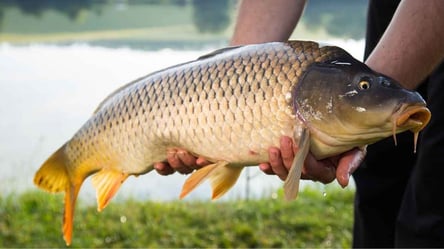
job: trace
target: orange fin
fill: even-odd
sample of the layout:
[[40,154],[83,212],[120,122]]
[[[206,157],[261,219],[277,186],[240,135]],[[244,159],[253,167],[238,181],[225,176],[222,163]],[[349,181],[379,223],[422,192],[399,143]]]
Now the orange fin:
[[217,165],[218,164],[212,164],[207,166],[206,166],[192,173],[187,179],[184,184],[180,195],[180,199],[182,199],[198,186],[205,181],[208,176],[209,173],[214,170]]
[[310,135],[308,129],[302,129],[302,133],[299,139],[298,152],[297,152],[293,161],[287,177],[284,183],[284,192],[286,200],[293,200],[297,197],[299,190],[299,185],[301,176],[302,168],[304,164],[305,159],[309,151],[310,145]]
[[70,186],[66,189],[64,205],[63,228],[63,237],[67,246],[71,244],[72,240],[73,226],[74,213],[75,205],[78,194],[81,184],[80,185],[74,186],[75,185]]
[[213,164],[209,165],[202,168],[194,172],[185,182],[182,189],[180,196],[181,200],[205,180],[208,178],[210,180],[212,189],[212,200],[217,199],[224,195],[236,182],[243,168],[244,167],[229,167],[228,165],[229,163],[224,161],[220,161]]
[[70,245],[72,240],[73,222],[75,205],[78,193],[84,178],[81,178],[77,181],[73,182],[68,173],[67,164],[68,161],[65,154],[66,143],[52,155],[48,158],[37,172],[34,178],[34,183],[39,187],[45,190],[53,193],[58,192],[65,191],[65,198],[63,222],[63,236],[67,245]]
[[93,176],[92,181],[93,185],[96,189],[98,209],[99,212],[103,210],[107,205],[112,198],[117,192],[122,184],[127,178],[129,175],[125,173],[116,170],[108,169],[103,169]]
[[49,157],[40,168],[35,175],[34,180],[34,184],[43,189],[49,192],[54,193],[64,191],[67,189],[70,184],[70,180],[67,172],[65,150],[66,144],[65,144]]

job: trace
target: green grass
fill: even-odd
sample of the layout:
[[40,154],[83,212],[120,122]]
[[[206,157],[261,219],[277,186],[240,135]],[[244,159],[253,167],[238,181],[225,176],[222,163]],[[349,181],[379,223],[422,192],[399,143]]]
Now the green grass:
[[[210,202],[204,201],[183,201],[161,202],[131,200],[112,202],[102,213],[98,213],[94,206],[79,203],[75,214],[73,247],[98,247],[102,248],[115,247],[148,247],[152,248],[203,247],[235,247],[239,248],[270,247],[350,247],[351,241],[353,190],[328,189],[327,196],[323,196],[322,191],[306,188],[295,201],[287,202],[280,196],[275,199],[267,198],[247,201],[243,200]],[[63,199],[61,195],[52,195],[37,191],[0,197],[0,247],[65,247],[61,234],[62,206]]]

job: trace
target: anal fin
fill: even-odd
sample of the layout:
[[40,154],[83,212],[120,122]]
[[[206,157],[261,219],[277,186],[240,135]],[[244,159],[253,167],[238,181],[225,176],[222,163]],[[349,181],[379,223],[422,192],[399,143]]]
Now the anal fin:
[[192,173],[186,180],[183,186],[182,185],[182,190],[180,195],[179,198],[182,199],[185,197],[198,186],[202,183],[207,179],[209,173],[210,173],[214,170],[217,165],[216,164],[212,164],[204,167]]
[[110,169],[103,169],[95,174],[92,179],[93,186],[96,188],[97,202],[98,207],[97,208],[99,212],[103,210],[107,205],[112,198],[117,192],[122,184],[127,178],[129,175],[125,173],[116,170]]
[[209,179],[211,183],[212,191],[212,199],[214,200],[219,198],[225,194],[236,182],[243,168],[244,167],[230,167],[228,162],[224,161],[220,161],[213,164],[204,167],[194,172],[184,183],[180,197],[182,199],[203,182],[207,179]]
[[293,200],[297,197],[299,190],[299,186],[302,170],[304,163],[306,157],[309,151],[310,145],[310,137],[309,130],[306,128],[302,130],[302,133],[299,140],[298,150],[293,161],[287,177],[284,183],[284,192],[286,200]]

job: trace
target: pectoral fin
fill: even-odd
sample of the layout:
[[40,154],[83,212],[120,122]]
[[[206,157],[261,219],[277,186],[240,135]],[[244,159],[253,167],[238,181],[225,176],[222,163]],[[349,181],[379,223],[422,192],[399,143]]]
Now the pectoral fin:
[[116,170],[110,169],[103,169],[93,176],[92,181],[93,185],[96,189],[98,209],[99,212],[103,210],[107,205],[112,198],[117,192],[122,184],[127,178],[129,175],[125,173]]
[[212,189],[212,200],[217,199],[224,195],[236,182],[243,168],[244,167],[229,167],[227,162],[221,161],[204,167],[194,172],[184,183],[180,197],[182,199],[203,182],[208,178],[210,180]]
[[305,128],[303,130],[299,140],[298,150],[293,161],[287,177],[284,184],[284,192],[286,200],[293,200],[297,197],[299,189],[299,184],[304,163],[306,157],[309,151],[310,145],[310,137],[309,130]]

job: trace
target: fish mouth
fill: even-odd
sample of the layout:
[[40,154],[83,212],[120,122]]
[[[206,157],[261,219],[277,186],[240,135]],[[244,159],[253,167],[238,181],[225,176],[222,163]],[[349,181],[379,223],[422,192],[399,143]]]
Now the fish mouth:
[[396,145],[397,142],[396,139],[396,132],[399,128],[399,130],[409,130],[414,133],[414,152],[416,152],[416,148],[418,136],[419,132],[428,124],[431,118],[431,113],[428,108],[422,105],[413,105],[403,104],[398,110],[395,115],[393,126],[393,137]]
[[407,106],[403,108],[401,106],[400,110],[402,110],[402,111],[395,120],[396,120],[396,126],[399,127],[405,128],[412,131],[413,132],[418,132],[422,130],[428,123],[430,121],[431,115],[431,114],[428,108],[424,106]]

